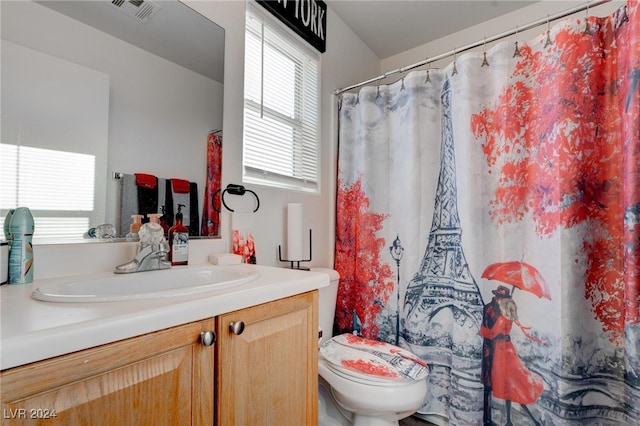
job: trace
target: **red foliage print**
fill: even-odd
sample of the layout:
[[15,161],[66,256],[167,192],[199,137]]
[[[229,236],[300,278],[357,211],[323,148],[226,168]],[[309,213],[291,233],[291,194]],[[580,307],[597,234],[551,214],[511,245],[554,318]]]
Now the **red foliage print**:
[[220,206],[221,202],[219,197],[214,197],[221,187],[222,148],[222,137],[210,132],[207,138],[207,174],[205,188],[204,202],[201,233],[202,236],[215,236],[219,234],[220,216]]
[[386,245],[385,238],[376,238],[376,232],[381,230],[386,215],[369,212],[369,200],[362,187],[361,178],[348,188],[341,179],[338,183],[335,268],[340,273],[340,283],[336,308],[336,323],[339,333],[353,331],[354,312],[361,322],[361,335],[369,339],[376,339],[380,329],[375,320],[382,308],[388,301],[394,289],[393,274],[390,265],[381,262],[380,253]]
[[357,371],[376,376],[380,376],[397,379],[399,378],[399,375],[392,369],[386,366],[374,363],[370,361],[360,359],[358,360],[343,360],[342,363],[344,367]]
[[626,8],[628,20],[623,19],[623,10],[607,18],[589,18],[592,34],[565,26],[558,31],[552,45],[536,52],[529,45],[521,48],[522,58],[515,67],[511,83],[498,98],[496,104],[471,117],[473,135],[484,140],[482,147],[490,173],[498,173],[498,186],[490,203],[490,217],[498,224],[521,220],[527,214],[531,215],[539,235],[549,235],[558,229],[566,229],[585,223],[592,230],[582,245],[587,267],[584,296],[590,300],[595,315],[614,342],[622,336],[625,323],[631,324],[640,322],[640,304],[638,262],[640,255],[636,223],[640,197],[640,94],[640,25],[636,20],[637,3],[631,1]]
[[360,345],[368,347],[384,347],[388,345],[384,342],[378,341],[377,340],[365,339],[355,335],[351,334],[345,334],[346,342],[351,345]]

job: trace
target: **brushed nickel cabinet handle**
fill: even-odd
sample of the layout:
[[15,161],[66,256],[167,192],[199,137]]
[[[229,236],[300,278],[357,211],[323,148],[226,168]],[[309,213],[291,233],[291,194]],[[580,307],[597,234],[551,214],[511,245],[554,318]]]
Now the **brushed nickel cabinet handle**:
[[201,343],[205,346],[210,346],[214,344],[216,340],[216,335],[214,331],[204,331],[200,333],[200,339]]
[[245,326],[244,322],[242,321],[238,321],[236,322],[230,322],[229,327],[230,331],[234,333],[235,335],[239,335],[243,333]]

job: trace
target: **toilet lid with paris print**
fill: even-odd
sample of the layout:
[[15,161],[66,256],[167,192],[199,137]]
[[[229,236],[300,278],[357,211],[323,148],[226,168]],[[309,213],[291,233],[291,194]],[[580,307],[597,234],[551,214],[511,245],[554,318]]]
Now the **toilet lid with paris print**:
[[429,372],[429,367],[413,353],[399,347],[383,342],[371,340],[347,333],[336,336],[324,342],[320,348],[320,354],[331,366],[339,370],[365,376],[371,379],[387,380],[403,382],[420,380],[426,378]]

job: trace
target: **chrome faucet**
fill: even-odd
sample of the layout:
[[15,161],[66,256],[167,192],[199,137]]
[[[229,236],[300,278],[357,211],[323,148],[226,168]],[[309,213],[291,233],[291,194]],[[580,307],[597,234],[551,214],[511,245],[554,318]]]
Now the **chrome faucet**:
[[171,268],[171,262],[165,259],[169,251],[169,245],[164,237],[164,232],[162,226],[156,223],[146,223],[139,229],[140,243],[136,256],[130,261],[115,267],[114,273],[120,274],[167,269]]

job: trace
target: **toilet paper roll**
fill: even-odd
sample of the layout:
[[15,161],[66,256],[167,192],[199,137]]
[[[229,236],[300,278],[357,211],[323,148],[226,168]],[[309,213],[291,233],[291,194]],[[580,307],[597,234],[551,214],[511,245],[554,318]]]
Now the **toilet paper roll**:
[[294,261],[303,260],[303,205],[300,203],[288,203],[287,228],[287,260]]

